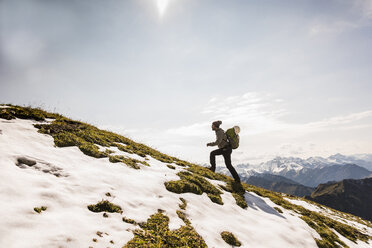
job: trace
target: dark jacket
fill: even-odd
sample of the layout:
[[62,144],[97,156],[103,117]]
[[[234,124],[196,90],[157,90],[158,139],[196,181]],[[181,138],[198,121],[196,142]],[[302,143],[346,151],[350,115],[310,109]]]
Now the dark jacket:
[[215,130],[216,134],[216,141],[214,142],[208,143],[210,147],[211,146],[218,146],[218,148],[223,148],[227,146],[229,144],[227,140],[227,136],[222,128],[219,128]]

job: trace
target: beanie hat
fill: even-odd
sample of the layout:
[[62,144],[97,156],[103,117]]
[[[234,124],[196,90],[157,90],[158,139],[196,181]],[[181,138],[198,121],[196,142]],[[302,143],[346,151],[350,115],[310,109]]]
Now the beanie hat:
[[222,121],[218,120],[220,121],[215,121],[212,123],[215,127],[219,128],[219,127],[222,123]]

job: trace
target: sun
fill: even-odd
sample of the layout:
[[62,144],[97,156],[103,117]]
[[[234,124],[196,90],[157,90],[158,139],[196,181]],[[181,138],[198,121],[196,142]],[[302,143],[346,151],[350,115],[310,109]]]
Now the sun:
[[158,8],[159,14],[161,16],[163,16],[165,13],[168,5],[170,1],[171,0],[155,0]]

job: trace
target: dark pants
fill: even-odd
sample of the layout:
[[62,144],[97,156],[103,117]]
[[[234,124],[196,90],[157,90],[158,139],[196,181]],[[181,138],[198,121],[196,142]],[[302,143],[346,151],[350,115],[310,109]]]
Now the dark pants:
[[232,149],[229,145],[228,147],[222,148],[216,149],[218,150],[213,150],[210,154],[210,161],[211,167],[209,168],[213,171],[215,171],[216,167],[216,158],[214,158],[218,155],[223,155],[225,163],[226,166],[235,180],[236,181],[240,182],[240,178],[238,174],[234,168],[231,163],[231,159]]

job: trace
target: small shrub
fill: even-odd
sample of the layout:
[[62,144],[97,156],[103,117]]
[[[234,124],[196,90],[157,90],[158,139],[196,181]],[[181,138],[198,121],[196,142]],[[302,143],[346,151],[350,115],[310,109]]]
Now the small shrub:
[[246,209],[248,206],[245,200],[245,199],[244,195],[243,195],[236,193],[232,193],[232,195],[235,199],[237,205],[244,209]]
[[115,152],[109,149],[106,149],[105,152],[106,156],[107,155],[114,153]]
[[103,152],[99,151],[99,148],[95,145],[91,143],[85,142],[84,142],[79,145],[79,149],[85,154],[89,156],[97,158],[101,158],[106,157],[106,154]]
[[241,246],[241,244],[238,240],[231,232],[223,231],[221,234],[222,239],[228,244],[230,245],[237,246]]
[[182,204],[179,204],[179,207],[184,210],[186,209],[187,205],[187,203],[185,199],[181,197],[179,199],[181,200]]
[[40,213],[43,211],[47,210],[47,207],[46,206],[42,206],[39,208],[40,207],[35,207],[34,210],[35,212]]
[[178,160],[180,161],[176,161],[176,164],[183,167],[190,166],[191,166],[191,164],[185,161]]
[[169,217],[159,212],[158,213],[151,215],[147,222],[140,225],[141,229],[137,229],[133,232],[134,238],[127,243],[124,247],[125,248],[160,247],[164,248],[187,247],[195,247],[202,248],[207,247],[202,237],[195,231],[191,225],[182,226],[178,229],[174,230],[169,230]]
[[184,212],[183,212],[179,210],[176,211],[176,212],[179,218],[183,220],[186,225],[191,225],[191,223],[187,218]]
[[114,212],[121,213],[123,212],[120,206],[114,204],[106,200],[102,200],[96,204],[88,205],[88,209],[93,212],[108,212],[112,213]]
[[226,184],[226,186],[222,185],[219,185],[221,188],[228,192],[232,192],[231,193],[234,198],[237,205],[244,209],[246,209],[248,206],[245,200],[244,193],[245,195],[245,191],[243,187],[240,183],[236,183],[235,181],[229,180],[228,180]]
[[283,212],[279,207],[275,207],[273,208],[279,212],[279,213],[283,213]]
[[167,163],[167,167],[174,170],[176,167],[172,165],[168,164]]
[[218,173],[213,172],[207,168],[201,166],[195,165],[190,165],[190,167],[186,169],[188,170],[188,171],[199,175],[207,178],[215,180],[225,181],[232,180],[229,177]]
[[82,140],[74,134],[73,134],[66,132],[62,132],[58,133],[53,136],[54,138],[55,145],[58,147],[66,147],[75,146],[79,146],[79,144],[83,143],[83,140]]
[[181,193],[192,193],[200,195],[203,193],[200,188],[196,185],[186,180],[179,180],[177,181],[172,181],[166,182],[164,183],[167,190],[171,191],[172,192],[180,194]]
[[113,156],[109,156],[109,161],[113,163],[116,163],[121,162],[135,169],[140,169],[139,165],[137,164],[139,163],[148,166],[150,165],[145,161],[141,161],[133,158],[129,158],[121,155],[115,155]]
[[137,225],[138,223],[132,219],[131,219],[124,217],[122,218],[123,222],[125,222],[131,224]]
[[221,196],[222,192],[209,182],[203,177],[194,173],[191,173],[187,171],[182,171],[176,174],[182,179],[175,181],[170,181],[165,183],[166,188],[170,191],[176,193],[189,193],[202,194],[203,192],[207,193],[208,197],[210,198],[212,202],[222,205],[223,204]]
[[5,109],[0,109],[0,118],[8,120],[14,119],[16,118]]

